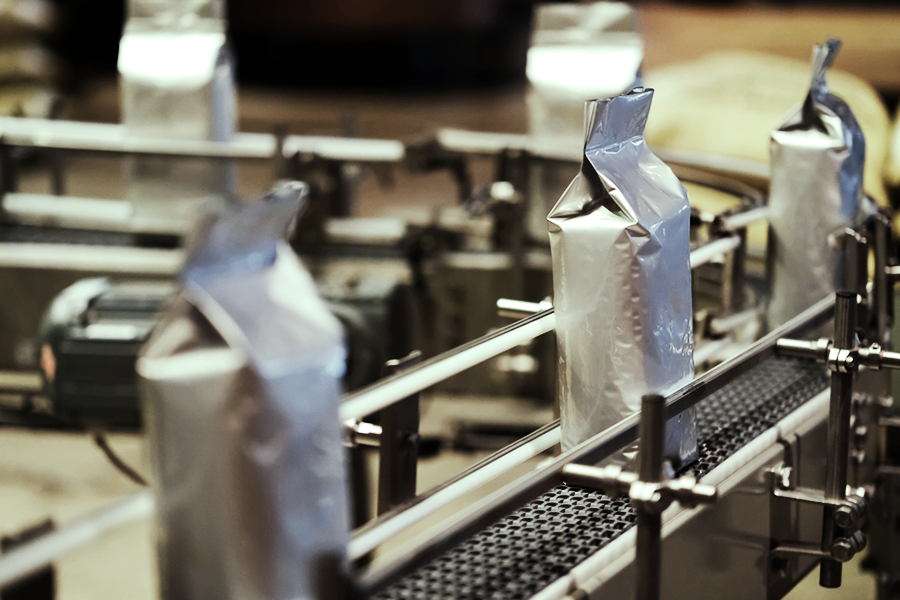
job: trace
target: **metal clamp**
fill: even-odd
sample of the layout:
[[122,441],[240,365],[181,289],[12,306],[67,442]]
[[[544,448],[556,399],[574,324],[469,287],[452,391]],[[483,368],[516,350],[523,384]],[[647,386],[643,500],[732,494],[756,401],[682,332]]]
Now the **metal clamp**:
[[866,540],[859,528],[867,507],[864,488],[852,488],[847,485],[845,497],[839,500],[826,497],[823,491],[800,487],[794,488],[791,483],[792,469],[784,465],[780,465],[768,471],[772,494],[777,497],[798,502],[802,502],[829,507],[834,524],[845,532],[831,540],[830,545],[790,542],[781,544],[771,551],[777,554],[800,554],[833,560],[842,563],[849,561],[866,546]]
[[621,467],[613,465],[601,468],[576,464],[570,464],[563,467],[563,479],[569,484],[592,489],[599,489],[614,499],[627,496],[636,509],[659,514],[675,502],[688,508],[715,501],[717,494],[715,486],[698,483],[693,476],[685,476],[672,480],[657,482],[646,482],[640,480],[637,473],[623,471]]
[[[828,420],[826,479],[824,492],[797,493],[780,492],[781,496],[803,501],[812,501],[824,505],[822,539],[817,556],[821,556],[820,585],[829,588],[840,587],[842,574],[841,564],[849,559],[865,545],[865,541],[858,529],[858,521],[865,504],[861,496],[847,493],[848,466],[850,451],[850,428],[853,388],[853,373],[862,365],[875,370],[883,368],[900,368],[900,354],[884,351],[878,343],[861,349],[857,346],[856,331],[859,295],[851,291],[841,291],[836,294],[835,310],[834,341],[823,339],[813,342],[783,339],[777,342],[777,350],[782,354],[814,359],[827,365],[831,373],[831,395]],[[809,555],[811,549],[792,544],[782,546],[782,552],[801,552]],[[772,491],[779,496],[776,485]]]
[[861,366],[877,371],[884,369],[900,369],[900,353],[884,350],[880,344],[874,343],[867,347],[851,348],[835,348],[831,340],[827,338],[822,338],[816,341],[810,341],[786,339],[778,339],[777,344],[778,352],[783,355],[814,359],[821,363],[826,364],[831,372],[848,373],[856,371]]
[[628,495],[637,514],[637,575],[636,596],[637,600],[658,600],[660,596],[661,560],[661,513],[673,502],[692,508],[700,504],[708,504],[717,500],[717,489],[713,486],[697,483],[695,478],[688,476],[666,481],[663,476],[663,453],[665,422],[664,416],[665,400],[662,396],[650,394],[643,397],[639,430],[640,445],[639,456],[639,473],[623,472],[620,467],[612,466],[601,468],[576,464],[565,465],[562,470],[563,481],[570,484],[600,490],[615,497]]
[[853,489],[848,486],[845,498],[838,500],[826,498],[822,491],[806,488],[782,489],[783,482],[777,482],[777,485],[773,487],[772,492],[774,496],[795,501],[834,507],[833,516],[835,524],[842,528],[848,529],[857,528],[867,508],[867,503],[865,499],[865,492],[863,488]]
[[349,448],[354,448],[361,446],[379,447],[381,445],[382,427],[378,425],[370,423],[357,419],[352,419],[343,423],[342,431],[343,435],[343,446]]

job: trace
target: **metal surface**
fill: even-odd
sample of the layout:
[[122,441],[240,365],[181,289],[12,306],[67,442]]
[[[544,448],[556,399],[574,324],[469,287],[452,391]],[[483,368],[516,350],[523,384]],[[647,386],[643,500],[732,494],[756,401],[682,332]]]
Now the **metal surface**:
[[552,308],[552,303],[545,301],[540,303],[517,300],[505,298],[499,298],[496,303],[498,313],[501,317],[520,319],[534,314],[538,312]]
[[[0,135],[7,148],[15,146],[65,150],[75,152],[115,153],[128,155],[184,157],[214,159],[273,160],[279,147],[275,135],[256,133],[240,133],[235,135],[232,141],[225,142],[194,140],[141,138],[127,136],[125,126],[119,125],[2,117],[0,121]],[[405,154],[403,143],[394,140],[358,139],[333,137],[288,135],[281,146],[286,157],[301,154],[316,155],[327,159],[354,162],[400,162]],[[14,191],[15,186],[11,183],[3,191]]]
[[[568,463],[595,464],[634,441],[637,437],[638,416],[634,415],[557,458],[543,467],[519,479],[451,523],[428,542],[420,545],[402,558],[375,571],[361,574],[360,585],[364,593],[372,594],[385,588],[436,558],[457,544],[490,526],[533,499],[559,485],[563,467]],[[812,331],[832,315],[834,298],[829,296],[754,344],[742,354],[715,367],[667,398],[666,413],[668,418],[714,394],[776,355],[776,341],[780,338],[800,335],[803,331]],[[727,456],[728,452],[720,454],[703,454],[693,471],[706,472]],[[715,434],[714,438],[729,446],[732,453],[740,444],[736,430],[722,430]],[[751,419],[740,424],[747,436],[766,427],[767,420]],[[718,419],[713,409],[708,416],[700,409],[701,419],[709,418]],[[792,402],[803,402],[794,396],[788,396]],[[769,382],[764,388],[771,390],[773,383]],[[742,402],[739,394],[734,401]],[[819,373],[822,387],[825,381]]]
[[641,410],[641,419],[639,427],[639,437],[640,443],[638,456],[639,464],[639,476],[641,481],[655,483],[663,480],[663,464],[665,429],[664,411],[665,407],[665,398],[657,394],[649,394],[642,397]]
[[890,351],[891,347],[891,329],[893,325],[893,285],[888,275],[889,261],[894,255],[892,245],[890,217],[881,211],[873,217],[874,257],[873,292],[875,307],[875,327],[878,337],[876,341]]
[[[417,468],[419,437],[419,394],[414,394],[380,411],[382,432],[379,457],[377,512],[380,515],[416,496]],[[421,362],[421,352],[415,351],[404,358],[388,361],[385,368],[387,374],[399,372]]]
[[637,590],[635,597],[639,600],[658,600],[660,596],[662,560],[662,543],[661,538],[662,518],[661,514],[647,511],[638,511],[636,522],[637,530],[636,553],[636,586]]
[[741,241],[740,237],[736,235],[732,235],[715,240],[699,247],[690,253],[690,267],[694,268],[710,262],[718,257],[719,255],[724,254],[736,249],[741,245]]
[[[661,535],[662,522],[661,511],[637,510],[636,573],[636,600],[658,600],[660,596],[660,586],[662,558]],[[664,417],[665,397],[658,395],[645,395],[642,400],[641,419],[639,430],[640,446],[638,457],[639,463],[639,476],[641,481],[649,483],[663,481],[663,459],[665,436],[665,421]]]
[[[828,423],[828,434],[826,464],[825,498],[834,501],[843,500],[846,494],[849,454],[850,421],[853,389],[853,373],[833,371],[831,375],[831,392]],[[853,349],[856,344],[857,303],[857,293],[840,290],[836,295],[833,344],[836,349]],[[835,520],[835,508],[827,505],[823,511],[822,551],[830,553],[834,540],[839,534]],[[832,559],[823,559],[820,572],[820,585],[829,588],[839,587],[841,583],[842,567],[841,563]]]
[[[361,582],[363,593],[372,593],[382,589],[391,581],[398,581],[377,598],[422,598],[459,596],[525,598],[544,588],[584,560],[623,534],[635,521],[634,513],[622,500],[611,500],[602,494],[559,484],[560,478],[554,478],[549,492],[503,520],[481,520],[474,538],[457,547],[447,543],[446,530],[435,548],[417,548],[408,558],[418,561],[425,550],[427,562],[446,551],[445,555],[418,571],[405,571],[409,578],[395,578],[364,576]],[[697,405],[701,437],[701,459],[690,467],[694,474],[701,478],[826,387],[827,380],[821,367],[814,363],[775,357]],[[554,461],[560,471],[577,456],[572,452]],[[498,509],[496,497],[485,502]],[[540,473],[525,477],[533,483]],[[593,463],[597,460],[578,460],[579,463]]]
[[503,328],[492,332],[450,351],[432,358],[344,397],[340,409],[340,421],[363,418],[380,410],[402,398],[409,396],[499,354],[552,330],[555,326],[555,316],[552,309],[548,309]]

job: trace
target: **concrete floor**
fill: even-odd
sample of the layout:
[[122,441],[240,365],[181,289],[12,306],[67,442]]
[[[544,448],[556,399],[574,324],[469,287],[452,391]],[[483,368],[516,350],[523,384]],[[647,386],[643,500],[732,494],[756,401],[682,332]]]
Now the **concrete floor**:
[[[87,434],[0,429],[0,534],[10,534],[51,517],[59,527],[136,492],[141,489],[113,468]],[[66,557],[57,564],[58,599],[63,600],[102,600],[118,598],[149,600],[157,597],[150,521],[129,525]],[[137,435],[111,434],[110,444],[122,458],[142,472],[146,472],[142,439]]]

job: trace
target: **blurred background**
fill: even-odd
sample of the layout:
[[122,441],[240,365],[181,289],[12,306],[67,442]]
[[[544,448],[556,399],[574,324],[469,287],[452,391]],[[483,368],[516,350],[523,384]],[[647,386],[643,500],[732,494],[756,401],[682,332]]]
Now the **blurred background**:
[[[494,129],[525,130],[525,116],[514,91],[524,89],[526,58],[535,3],[524,0],[445,0],[421,3],[412,0],[268,1],[232,0],[227,2],[228,36],[234,52],[238,84],[248,97],[263,103],[267,93],[339,93],[345,98],[400,95],[406,103],[437,94],[510,94],[495,112]],[[806,61],[812,44],[829,34],[845,41],[839,66],[873,84],[893,105],[900,90],[896,3],[886,0],[843,2],[836,0],[776,2],[637,2],[645,41],[645,68],[651,69],[697,57],[722,48],[757,50]],[[4,114],[47,112],[49,94],[58,94],[70,101],[72,116],[117,122],[116,106],[97,89],[115,80],[118,51],[125,18],[125,2],[113,0],[14,0],[4,3],[0,13],[3,36],[0,78],[3,82]],[[241,106],[242,127],[265,126],[264,110]],[[299,127],[313,128],[311,115],[301,107],[288,117]],[[16,92],[22,96],[18,108],[11,99]]]

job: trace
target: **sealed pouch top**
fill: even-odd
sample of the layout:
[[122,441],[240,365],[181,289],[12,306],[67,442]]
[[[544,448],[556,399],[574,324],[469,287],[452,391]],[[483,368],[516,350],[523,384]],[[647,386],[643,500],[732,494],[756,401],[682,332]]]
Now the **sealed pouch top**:
[[817,44],[813,50],[810,88],[802,106],[787,116],[772,137],[777,143],[784,139],[780,134],[794,132],[801,136],[803,131],[817,132],[832,138],[835,144],[842,145],[846,152],[841,158],[840,175],[840,215],[846,220],[854,219],[860,209],[860,197],[863,193],[863,177],[865,157],[865,140],[861,129],[854,115],[845,101],[831,92],[826,79],[827,71],[832,65],[841,46],[840,40],[831,38],[824,44]]
[[[332,364],[334,369],[343,370],[342,332],[338,321],[318,297],[314,283],[284,239],[308,190],[304,184],[293,182],[284,184],[266,199],[243,207],[239,212],[199,227],[181,275],[185,291],[231,346],[245,348],[258,368],[278,368],[278,361],[317,358]],[[322,356],[323,352],[335,353],[335,348],[341,348],[340,356]],[[299,311],[297,304],[306,295],[310,296]]]
[[629,93],[613,98],[588,101],[585,105],[585,133],[584,156],[580,172],[548,215],[551,234],[563,220],[587,215],[604,207],[604,217],[617,216],[639,226],[653,227],[671,215],[689,209],[684,188],[668,167],[650,151],[643,137],[654,90],[638,88]]

